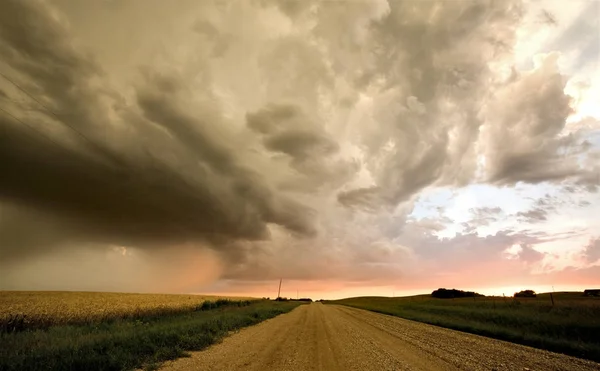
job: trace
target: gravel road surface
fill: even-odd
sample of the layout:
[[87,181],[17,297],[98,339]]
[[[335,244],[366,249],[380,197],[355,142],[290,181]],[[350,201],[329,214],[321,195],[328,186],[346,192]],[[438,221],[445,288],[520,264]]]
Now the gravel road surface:
[[348,307],[314,303],[300,306],[291,312],[263,322],[255,326],[243,329],[204,351],[192,353],[192,357],[166,363],[161,370],[179,371],[188,370],[392,370],[578,370],[600,370],[600,364],[559,354],[505,342]]

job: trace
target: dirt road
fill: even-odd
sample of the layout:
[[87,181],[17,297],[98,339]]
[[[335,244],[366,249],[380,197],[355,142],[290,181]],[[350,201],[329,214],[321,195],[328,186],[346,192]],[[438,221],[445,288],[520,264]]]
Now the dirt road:
[[410,321],[398,318],[346,307],[314,303],[301,306],[288,314],[282,315],[252,327],[244,329],[205,351],[195,352],[192,356],[167,363],[163,369],[172,371],[197,370],[430,370],[600,370],[600,364],[523,346]]

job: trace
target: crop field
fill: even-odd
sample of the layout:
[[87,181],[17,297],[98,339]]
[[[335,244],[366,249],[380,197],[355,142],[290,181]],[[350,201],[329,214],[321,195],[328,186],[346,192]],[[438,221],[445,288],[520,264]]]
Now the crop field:
[[[298,302],[279,302],[253,299],[187,295],[129,294],[74,292],[0,292],[0,305],[5,321],[0,329],[0,370],[131,370],[140,368],[155,369],[163,361],[185,356],[187,351],[202,349],[218,341],[231,332],[290,311],[302,303]],[[15,312],[19,316],[15,322]]]
[[[222,299],[227,297],[188,295],[109,293],[85,292],[37,292],[15,291],[0,291],[0,332],[16,327],[35,328],[46,328],[51,326],[69,324],[86,324],[119,319],[139,318],[180,313],[191,311],[200,306],[204,301]],[[249,299],[250,298],[229,298],[233,300]]]
[[451,299],[437,299],[427,295],[397,298],[379,297],[360,297],[325,302],[364,309],[458,330],[482,335],[594,360],[600,361],[600,298],[583,297],[581,293],[564,293],[553,293],[554,305],[549,294],[541,294],[534,298],[522,298],[486,297]]

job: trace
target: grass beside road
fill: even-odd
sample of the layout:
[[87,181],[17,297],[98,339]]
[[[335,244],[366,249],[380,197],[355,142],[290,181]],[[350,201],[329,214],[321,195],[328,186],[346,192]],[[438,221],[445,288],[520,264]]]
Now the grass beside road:
[[517,299],[498,297],[465,298],[455,299],[435,299],[428,295],[395,298],[381,297],[360,297],[325,302],[332,304],[339,304],[368,310],[462,331],[527,345],[600,362],[600,298],[586,298],[580,293],[555,293],[553,306],[549,294],[541,294],[536,298],[521,298]]
[[8,332],[0,333],[0,371],[19,370],[130,370],[143,367],[150,369],[155,368],[158,363],[187,355],[185,351],[200,350],[219,341],[231,331],[255,324],[291,310],[301,304],[297,302],[277,302],[265,300],[251,301],[221,301],[206,302],[191,311],[166,315],[148,316],[75,325],[63,325],[53,326],[43,329],[28,329],[18,332]]

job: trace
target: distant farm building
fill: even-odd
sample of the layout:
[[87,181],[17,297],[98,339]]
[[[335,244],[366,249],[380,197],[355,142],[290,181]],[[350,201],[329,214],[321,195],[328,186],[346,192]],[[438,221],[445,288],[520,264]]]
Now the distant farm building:
[[588,289],[584,290],[584,296],[593,296],[600,297],[600,289]]

